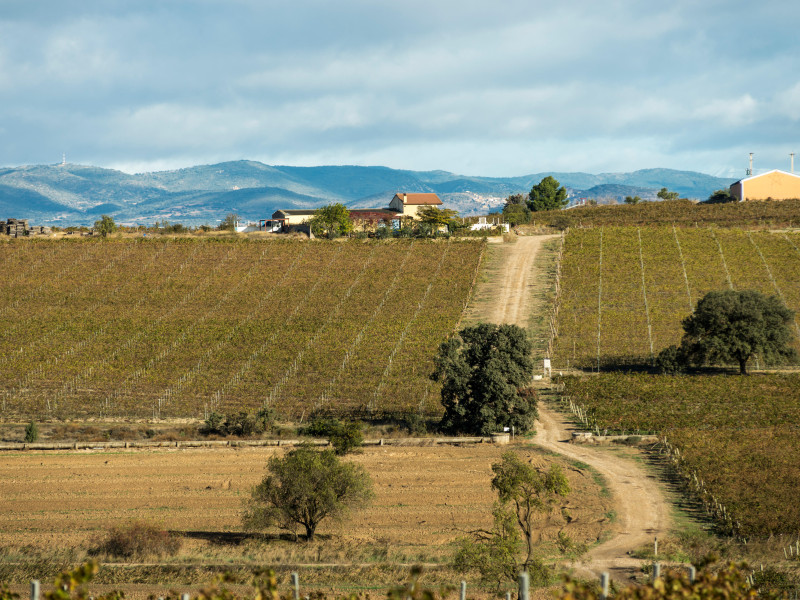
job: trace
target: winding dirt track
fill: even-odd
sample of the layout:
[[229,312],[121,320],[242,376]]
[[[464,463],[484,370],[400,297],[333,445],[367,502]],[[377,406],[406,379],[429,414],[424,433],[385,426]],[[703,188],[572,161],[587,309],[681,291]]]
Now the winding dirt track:
[[[628,552],[652,542],[655,537],[670,527],[670,508],[655,478],[647,473],[641,464],[601,449],[570,444],[569,426],[561,415],[540,404],[536,443],[543,447],[590,465],[606,478],[616,506],[615,537],[591,550],[577,570],[583,575],[598,574],[607,570],[615,580],[625,580],[640,568],[641,561],[629,557]],[[519,237],[516,243],[507,246],[502,277],[499,282],[499,297],[492,314],[494,323],[513,323],[525,327],[531,314],[537,310],[537,299],[530,292],[539,276],[534,265],[535,256],[546,237]]]

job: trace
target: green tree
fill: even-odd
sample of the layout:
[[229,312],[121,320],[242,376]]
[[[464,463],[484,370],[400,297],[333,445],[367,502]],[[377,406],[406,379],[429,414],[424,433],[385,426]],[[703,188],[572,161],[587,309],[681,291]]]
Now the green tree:
[[503,430],[503,427],[513,427],[520,432],[531,430],[537,415],[535,392],[526,388],[530,381],[533,365],[531,354],[532,345],[525,330],[515,325],[480,324],[463,330],[440,345],[431,379],[442,382],[441,399],[445,412],[440,425],[444,430],[455,433],[467,433],[483,435]]
[[709,292],[698,302],[693,314],[683,320],[682,325],[685,332],[681,345],[680,352],[687,362],[699,365],[707,363],[738,363],[741,374],[746,374],[747,361],[756,354],[762,354],[767,361],[795,358],[795,351],[790,345],[794,335],[789,325],[793,320],[794,312],[788,308],[775,296],[768,297],[756,291],[748,290],[738,291],[726,290]]
[[419,210],[417,214],[421,222],[429,225],[434,233],[441,227],[446,226],[450,232],[450,226],[451,222],[458,214],[457,210],[449,209],[440,209],[435,206],[425,206]]
[[332,450],[316,450],[309,446],[301,446],[282,457],[272,457],[268,463],[268,473],[259,485],[253,489],[251,497],[245,504],[244,525],[249,529],[257,530],[276,525],[284,529],[295,531],[297,526],[305,528],[306,540],[312,540],[319,523],[327,518],[341,518],[352,507],[365,505],[373,496],[369,475],[361,466],[341,461]]
[[28,443],[37,442],[39,435],[39,431],[38,426],[35,421],[31,420],[29,424],[25,427],[24,441]]
[[497,502],[492,510],[493,526],[491,530],[480,530],[472,532],[472,535],[459,539],[453,561],[454,568],[461,573],[476,571],[480,574],[481,582],[485,584],[496,585],[498,593],[507,584],[514,581],[519,572],[519,555],[522,549],[522,541],[515,517],[508,508]]
[[552,463],[548,471],[536,468],[522,461],[516,453],[510,451],[503,454],[501,462],[492,465],[494,476],[491,483],[493,489],[497,492],[500,503],[512,510],[527,546],[527,555],[523,565],[526,570],[532,565],[534,548],[533,537],[538,517],[552,513],[558,502],[570,493],[570,486],[560,467]]
[[657,197],[663,200],[675,200],[679,198],[679,193],[677,192],[669,191],[665,186],[657,193]]
[[99,220],[95,221],[94,226],[95,231],[99,233],[102,237],[106,237],[117,230],[117,226],[112,217],[108,215],[103,214]]
[[346,235],[353,231],[353,224],[346,207],[340,203],[333,203],[317,210],[310,221],[311,229],[314,235],[334,238],[342,235]]
[[[225,231],[234,232],[239,222],[240,217],[234,213],[229,213],[220,223],[218,229],[221,231]],[[165,223],[165,229],[167,224]]]
[[713,192],[705,202],[705,203],[710,204],[715,204],[733,202],[737,201],[736,197],[731,195],[729,189],[721,189]]
[[637,195],[637,196],[630,197],[632,196],[626,196],[624,200],[625,203],[633,205],[637,204],[641,202],[641,198]]
[[530,223],[532,211],[528,208],[525,198],[522,194],[515,194],[509,196],[506,200],[502,212],[505,221],[513,226]]
[[[539,560],[535,559],[534,534],[543,517],[550,517],[555,511],[562,499],[570,493],[570,486],[560,467],[554,464],[547,470],[536,468],[522,461],[515,452],[506,452],[498,463],[491,465],[494,475],[490,486],[499,496],[493,510],[493,527],[490,531],[479,530],[460,540],[454,559],[454,566],[461,572],[475,570],[479,572],[484,583],[496,583],[501,587],[504,582],[513,581],[521,569],[528,571],[533,581],[539,584],[547,584],[552,572]],[[526,551],[524,560],[520,563],[520,552],[523,548],[523,539]],[[559,540],[569,539],[561,533]]]
[[528,208],[533,212],[560,209],[564,207],[568,204],[567,192],[565,187],[561,186],[559,182],[551,176],[547,176],[537,184],[533,186],[529,194]]

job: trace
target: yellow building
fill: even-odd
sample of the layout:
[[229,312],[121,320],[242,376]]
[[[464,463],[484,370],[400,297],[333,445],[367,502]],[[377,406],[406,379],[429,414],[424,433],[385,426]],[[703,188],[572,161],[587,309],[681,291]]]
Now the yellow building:
[[432,206],[440,207],[443,203],[435,193],[397,193],[390,202],[389,209],[396,211],[400,216],[404,217],[417,218],[417,214],[419,210],[425,207]]
[[773,170],[763,174],[748,177],[736,182],[730,186],[730,194],[740,201],[753,200],[765,200],[770,199],[775,200],[800,199],[800,176],[778,170]]

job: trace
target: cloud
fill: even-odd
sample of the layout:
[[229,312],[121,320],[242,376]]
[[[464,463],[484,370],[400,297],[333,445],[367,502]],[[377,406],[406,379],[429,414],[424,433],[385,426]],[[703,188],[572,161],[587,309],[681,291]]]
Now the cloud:
[[658,166],[704,170],[736,168],[743,147],[755,148],[764,159],[777,160],[800,117],[800,82],[791,79],[798,43],[792,24],[800,17],[800,8],[775,0],[752,6],[740,0],[697,3],[681,0],[664,5],[624,0],[540,4],[517,0],[491,4],[488,0],[376,2],[366,0],[232,1],[110,3],[99,0],[72,2],[6,0],[0,22],[0,127],[0,165],[55,161],[66,150],[72,160],[105,165],[177,165],[233,158],[250,158],[292,164],[347,163],[505,175],[554,169],[621,170]]

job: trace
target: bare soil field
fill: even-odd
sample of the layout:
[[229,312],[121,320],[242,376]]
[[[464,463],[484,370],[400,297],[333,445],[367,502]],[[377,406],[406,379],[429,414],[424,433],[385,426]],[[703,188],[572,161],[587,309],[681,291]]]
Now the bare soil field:
[[[134,520],[147,520],[183,535],[184,543],[178,556],[160,562],[166,566],[207,568],[208,573],[232,566],[261,565],[330,567],[326,574],[316,568],[312,578],[318,585],[332,586],[338,582],[363,580],[363,568],[373,569],[366,581],[376,585],[390,585],[410,564],[425,563],[454,583],[460,577],[446,568],[435,568],[450,561],[453,541],[472,530],[489,527],[494,497],[490,489],[491,467],[509,447],[489,444],[465,447],[372,447],[347,459],[364,465],[373,479],[376,497],[372,505],[356,511],[341,523],[325,522],[320,526],[320,541],[308,544],[278,539],[278,529],[263,536],[243,534],[240,526],[241,502],[264,474],[267,458],[282,450],[261,448],[118,452],[6,453],[0,455],[1,506],[0,519],[0,567],[6,580],[25,583],[32,562],[40,569],[45,561],[54,569],[82,561],[110,526]],[[574,541],[591,545],[603,536],[613,518],[610,500],[591,469],[565,461],[565,469],[573,489],[569,509],[573,520],[563,529]],[[196,569],[167,571],[132,565],[125,582],[195,586],[203,581]],[[512,447],[534,464],[545,466],[553,457],[532,446],[517,444]],[[552,539],[564,524],[560,517],[552,517],[543,523],[542,540]],[[101,572],[100,581],[116,582],[115,566]],[[352,572],[344,578],[336,566],[348,567]]]

